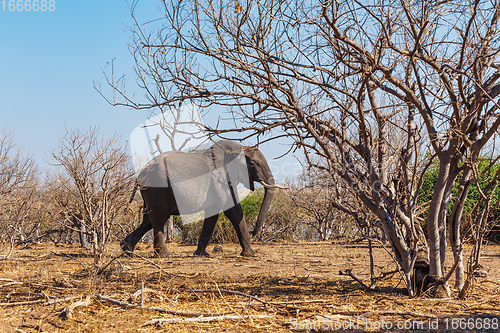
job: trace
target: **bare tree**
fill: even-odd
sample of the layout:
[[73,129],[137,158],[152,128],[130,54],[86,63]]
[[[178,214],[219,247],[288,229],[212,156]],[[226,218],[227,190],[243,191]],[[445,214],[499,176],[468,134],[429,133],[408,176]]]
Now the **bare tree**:
[[16,241],[23,241],[33,233],[37,231],[39,221],[36,220],[36,212],[38,208],[36,204],[38,191],[38,179],[36,171],[36,167],[32,157],[24,153],[20,147],[16,144],[13,134],[5,130],[0,133],[0,245],[9,240],[11,246],[7,258],[11,254]]
[[73,228],[82,234],[89,234],[94,255],[95,265],[98,265],[106,246],[112,239],[112,234],[124,209],[127,205],[134,179],[129,158],[119,138],[115,136],[107,140],[101,139],[97,128],[91,128],[85,131],[75,130],[68,130],[51,154],[55,164],[60,167],[60,173],[55,185],[54,193],[58,204],[65,214],[68,228]]
[[25,154],[16,144],[13,134],[4,129],[0,134],[0,196],[3,196],[12,192],[16,188],[30,180],[35,170],[34,167],[34,163],[32,157]]
[[[465,3],[461,1],[395,0],[298,2],[294,1],[250,1],[243,2],[185,1],[163,2],[161,19],[145,25],[137,21],[132,33],[140,86],[156,97],[143,102],[129,97],[112,82],[112,86],[122,99],[113,100],[113,104],[144,108],[173,105],[186,100],[194,101],[204,108],[217,105],[229,108],[237,125],[211,128],[212,133],[221,135],[233,131],[263,139],[274,139],[278,129],[294,140],[296,147],[303,149],[309,163],[340,177],[352,188],[357,197],[378,219],[377,226],[387,235],[396,259],[404,273],[409,294],[413,296],[423,283],[441,285],[445,295],[449,293],[444,277],[447,226],[456,263],[462,260],[459,232],[463,209],[457,199],[449,222],[446,213],[455,179],[461,174],[460,198],[468,196],[467,181],[474,177],[471,167],[500,125],[497,99],[500,92],[500,72],[496,62],[500,44],[498,25],[500,10],[498,1],[477,0]],[[417,197],[421,176],[434,156],[439,160],[439,174],[427,215],[425,236],[417,217]],[[457,272],[457,287],[464,283]],[[313,162],[317,157],[324,161],[320,165]],[[425,281],[413,279],[427,275]],[[414,269],[421,271],[414,276]]]

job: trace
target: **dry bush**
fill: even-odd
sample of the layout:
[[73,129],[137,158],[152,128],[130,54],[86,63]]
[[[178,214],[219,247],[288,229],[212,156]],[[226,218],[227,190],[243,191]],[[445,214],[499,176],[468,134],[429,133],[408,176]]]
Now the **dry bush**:
[[88,237],[88,241],[92,246],[95,263],[97,265],[108,243],[114,240],[126,207],[134,184],[133,172],[126,151],[122,146],[119,138],[115,136],[107,140],[100,138],[97,128],[92,128],[86,131],[70,130],[60,139],[58,147],[52,151],[52,158],[59,169],[52,185],[52,191],[58,210],[56,215],[63,216],[62,220],[66,227],[78,231],[82,238]]
[[300,215],[300,211],[294,204],[287,190],[276,190],[271,207],[260,235],[261,240],[266,241],[307,239],[308,235],[308,230],[301,225]]
[[345,182],[341,179],[319,169],[312,168],[304,171],[297,179],[288,182],[291,188],[289,194],[293,204],[300,210],[301,224],[311,229],[312,233],[308,240],[319,240],[323,241],[341,238],[346,238],[360,236],[365,228],[369,225],[369,219],[372,218],[366,208],[361,205]]
[[0,242],[0,246],[8,242],[11,246],[11,252],[15,241],[24,241],[32,233],[39,229],[37,227],[39,221],[36,217],[40,207],[36,202],[37,192],[39,184],[36,171],[36,167],[31,156],[25,154],[22,150],[16,143],[12,133],[5,130],[0,133]]

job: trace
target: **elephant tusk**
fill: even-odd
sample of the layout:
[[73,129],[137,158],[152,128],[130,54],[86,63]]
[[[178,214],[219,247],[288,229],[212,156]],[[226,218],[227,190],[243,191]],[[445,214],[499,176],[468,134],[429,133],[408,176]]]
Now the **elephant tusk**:
[[263,181],[259,181],[259,182],[263,187],[268,188],[273,188],[282,189],[286,190],[284,189],[289,189],[289,187],[284,187],[277,185],[273,185],[267,184],[267,183]]

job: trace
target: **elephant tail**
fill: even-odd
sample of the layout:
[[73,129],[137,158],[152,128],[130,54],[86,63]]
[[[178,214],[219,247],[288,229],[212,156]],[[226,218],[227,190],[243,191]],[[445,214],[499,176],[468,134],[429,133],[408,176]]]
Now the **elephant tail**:
[[131,204],[135,196],[136,191],[139,186],[139,184],[140,183],[136,182],[135,183],[133,190],[132,190],[130,198],[125,209],[124,210],[124,214],[127,214],[129,210]]

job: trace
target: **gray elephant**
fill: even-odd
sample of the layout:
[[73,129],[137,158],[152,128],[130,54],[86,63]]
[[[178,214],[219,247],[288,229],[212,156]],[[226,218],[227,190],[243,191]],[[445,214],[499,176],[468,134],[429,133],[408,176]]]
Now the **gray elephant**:
[[164,239],[164,224],[171,215],[182,215],[205,211],[205,219],[195,255],[209,256],[206,250],[221,211],[228,217],[235,229],[242,249],[241,255],[246,256],[255,255],[241,205],[239,201],[236,187],[241,183],[253,191],[255,181],[265,186],[264,198],[253,233],[255,235],[260,231],[274,195],[274,189],[280,187],[275,184],[274,178],[264,156],[257,148],[242,146],[232,141],[221,140],[208,149],[191,152],[166,152],[157,156],[148,163],[138,175],[138,183],[144,202],[143,220],[140,226],[121,242],[121,246],[124,251],[132,251],[137,243],[148,230],[153,229],[154,237],[154,252],[156,256],[165,257],[170,255]]

